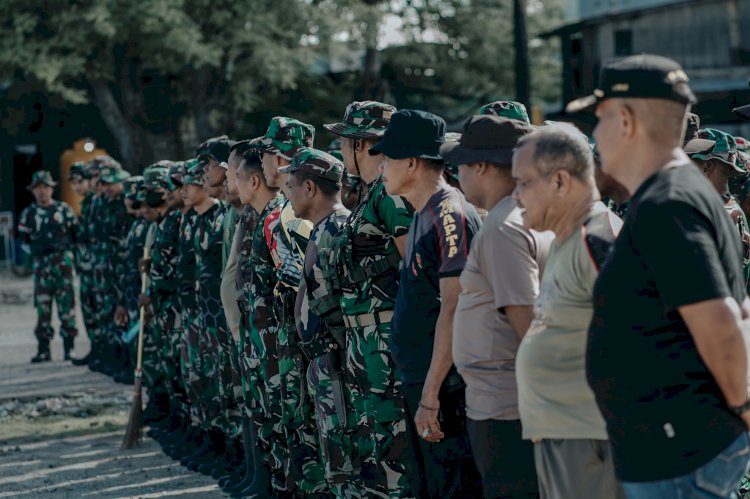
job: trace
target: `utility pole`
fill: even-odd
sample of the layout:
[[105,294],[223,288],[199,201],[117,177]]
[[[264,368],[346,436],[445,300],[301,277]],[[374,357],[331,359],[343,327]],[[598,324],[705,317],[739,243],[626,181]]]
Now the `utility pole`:
[[530,92],[530,77],[528,53],[528,40],[526,22],[526,0],[513,0],[514,35],[515,78],[516,96],[516,100],[524,105],[531,111]]

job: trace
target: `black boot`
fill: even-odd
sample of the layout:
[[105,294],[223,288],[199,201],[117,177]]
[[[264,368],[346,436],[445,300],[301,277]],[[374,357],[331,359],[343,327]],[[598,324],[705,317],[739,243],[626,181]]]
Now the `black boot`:
[[71,360],[70,352],[74,349],[74,337],[63,337],[64,355],[64,360],[67,361]]
[[71,363],[76,366],[81,366],[88,365],[91,353],[90,351],[87,355],[81,358],[71,358]]
[[31,358],[31,363],[38,363],[47,362],[51,361],[51,354],[49,340],[38,340],[38,350],[36,356]]
[[237,493],[245,489],[251,485],[253,480],[253,455],[252,442],[250,434],[250,422],[248,418],[243,418],[242,423],[242,435],[241,439],[242,447],[243,466],[241,470],[243,473],[242,480],[233,485],[228,485],[224,490],[229,494]]
[[91,351],[87,356],[88,366],[91,371],[95,372],[99,372],[101,371],[100,367],[102,362],[102,344],[101,340],[97,340],[92,342],[91,347]]
[[252,454],[253,476],[252,483],[246,488],[232,495],[234,498],[255,497],[260,498],[273,497],[271,483],[271,475],[260,454],[257,426],[251,421],[249,426]]
[[231,440],[231,444],[229,445],[226,453],[227,457],[227,473],[219,479],[219,486],[224,490],[235,487],[243,481],[246,475],[247,468],[245,462],[243,447],[241,436]]
[[198,471],[203,474],[212,476],[213,478],[217,479],[226,474],[227,469],[226,456],[226,439],[224,434],[220,431],[216,430],[212,430],[210,433],[212,459],[208,460],[198,467]]

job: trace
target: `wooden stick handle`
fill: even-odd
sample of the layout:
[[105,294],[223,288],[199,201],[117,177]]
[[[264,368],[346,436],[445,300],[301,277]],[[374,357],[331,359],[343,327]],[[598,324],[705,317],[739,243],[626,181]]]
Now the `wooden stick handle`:
[[[136,377],[141,375],[142,366],[144,326],[145,318],[145,306],[141,305],[140,310],[139,332],[138,339],[137,354]],[[145,294],[147,289],[148,280],[148,276],[146,272],[141,273],[141,294]],[[150,249],[148,245],[144,245],[143,259],[145,260],[149,258],[150,254]]]

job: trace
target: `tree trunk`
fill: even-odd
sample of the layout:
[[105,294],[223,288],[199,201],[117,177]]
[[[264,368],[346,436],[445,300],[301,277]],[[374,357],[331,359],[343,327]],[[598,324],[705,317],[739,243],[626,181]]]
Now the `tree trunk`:
[[213,72],[211,66],[205,65],[194,72],[192,83],[191,102],[192,111],[194,115],[195,129],[197,144],[209,138],[216,136],[216,130],[211,126],[209,114],[212,108],[211,99],[211,87]]
[[514,30],[515,64],[515,76],[516,100],[526,106],[529,111],[531,111],[530,92],[530,77],[528,55],[528,40],[526,22],[526,0],[513,0],[514,14]]
[[381,55],[377,47],[381,18],[382,14],[379,5],[382,0],[364,0],[368,7],[369,14],[364,22],[366,23],[364,36],[365,40],[365,53],[363,61],[362,84],[362,97],[366,100],[382,100],[384,96],[384,88],[382,80],[382,64]]

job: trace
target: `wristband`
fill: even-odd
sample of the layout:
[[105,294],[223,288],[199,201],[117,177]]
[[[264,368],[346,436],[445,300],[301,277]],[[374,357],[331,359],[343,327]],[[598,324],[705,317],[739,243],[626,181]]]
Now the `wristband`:
[[742,416],[743,413],[749,410],[750,410],[750,399],[748,399],[745,403],[739,406],[729,406],[730,410],[731,410],[738,416]]
[[437,411],[440,409],[426,406],[420,402],[418,404],[420,408],[431,411]]

